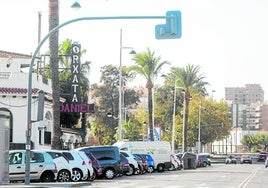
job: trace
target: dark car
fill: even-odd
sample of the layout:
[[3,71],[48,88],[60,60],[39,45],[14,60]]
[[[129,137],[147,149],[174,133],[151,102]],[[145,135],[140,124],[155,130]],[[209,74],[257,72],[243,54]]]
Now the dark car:
[[260,152],[257,157],[257,161],[260,162],[264,162],[265,161],[267,156],[268,156],[266,152]]
[[211,166],[211,162],[207,155],[199,154],[197,156],[197,167],[202,167]]
[[252,158],[248,155],[242,155],[240,159],[240,163],[243,164],[245,163],[252,164]]
[[237,164],[237,160],[234,156],[230,155],[227,157],[226,156],[225,163],[226,164]]
[[130,170],[130,164],[127,158],[121,153],[120,154],[120,158],[121,162],[120,160],[121,168],[121,174],[119,175],[126,175]]
[[87,147],[77,148],[77,150],[79,150],[83,151],[87,154],[92,153],[96,158],[99,162],[102,167],[102,174],[99,178],[105,177],[107,179],[112,179],[117,176],[120,175],[121,171],[120,159],[120,155],[119,150],[117,146],[91,146]]
[[97,177],[101,177],[102,175],[102,167],[100,163],[92,153],[88,153],[87,156],[91,159],[92,163],[92,166],[94,170],[94,173],[92,177],[91,176],[91,180],[95,180]]

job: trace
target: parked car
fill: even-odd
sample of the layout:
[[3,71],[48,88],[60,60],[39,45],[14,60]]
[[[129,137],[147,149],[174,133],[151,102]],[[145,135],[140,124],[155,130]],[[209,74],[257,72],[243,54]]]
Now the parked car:
[[267,159],[266,158],[268,155],[266,152],[260,152],[257,157],[257,161],[259,162],[263,162]]
[[131,168],[129,172],[126,173],[126,175],[127,175],[130,176],[128,175],[140,174],[140,170],[139,167],[137,160],[133,154],[127,151],[121,151],[120,149],[120,153],[124,155],[128,160],[130,164],[130,168]]
[[210,161],[206,155],[198,154],[196,159],[197,161],[196,160],[197,167],[206,167],[211,165],[211,162]]
[[237,164],[237,160],[234,156],[230,155],[227,157],[226,156],[225,163],[226,164]]
[[121,153],[120,154],[120,158],[121,170],[121,174],[119,175],[126,175],[130,170],[130,164],[127,158]]
[[114,146],[89,146],[91,147],[87,147],[77,148],[78,150],[83,151],[87,154],[91,153],[97,158],[101,165],[103,169],[102,168],[102,173],[101,177],[105,177],[107,179],[112,179],[120,174],[121,170],[120,159],[120,155],[118,147]]
[[197,154],[200,156],[204,156],[205,157],[207,161],[207,165],[210,166],[211,166],[211,155],[208,153],[201,153]]
[[147,159],[141,154],[137,153],[133,155],[135,156],[139,156],[140,157],[143,170],[142,174],[143,173],[146,173],[148,170],[148,166]]
[[182,159],[183,153],[178,153],[174,154],[176,157],[178,157],[178,159],[179,159],[181,163],[181,167],[183,168],[183,160]]
[[94,181],[96,177],[95,170],[94,172],[93,162],[89,156],[88,155],[87,156],[85,152],[81,151],[79,151],[80,156],[86,161],[86,165],[88,169],[88,176],[87,180],[90,181]]
[[240,159],[240,163],[243,164],[245,163],[252,164],[252,158],[248,155],[242,155]]
[[[30,180],[33,181],[48,182],[52,182],[56,180],[57,174],[58,173],[57,166],[54,162],[51,156],[45,152],[37,152],[31,151],[30,154]],[[24,181],[25,179],[25,175],[26,155],[26,151],[24,150],[11,150],[13,151],[9,151],[9,177],[10,181]]]
[[178,157],[175,155],[171,155],[170,158],[170,160],[172,164],[172,167],[168,170],[181,170],[182,168],[182,162],[179,157]]
[[154,160],[151,155],[147,154],[142,154],[140,155],[144,156],[147,160],[148,167],[147,172],[150,173],[154,172],[155,168],[155,165]]
[[144,169],[142,160],[140,156],[136,154],[132,154],[134,155],[139,167],[139,171],[140,173],[138,174],[144,174],[145,173],[145,169]]
[[[72,169],[72,174],[71,179],[73,182],[77,182],[83,180],[87,180],[90,176],[90,174],[93,174],[93,170],[90,159],[87,157],[84,152],[80,151],[70,151],[65,150],[61,151],[66,158],[67,158]],[[85,156],[83,156],[84,154]]]
[[48,153],[53,159],[53,160],[57,166],[58,172],[57,177],[57,181],[60,182],[67,182],[71,181],[72,169],[67,158],[59,151],[55,150],[35,150],[38,151],[43,151]]
[[93,174],[90,179],[92,180],[96,180],[95,179],[102,176],[102,173],[103,169],[100,163],[93,154],[89,152],[90,153],[84,153],[91,159],[93,170],[94,170]]

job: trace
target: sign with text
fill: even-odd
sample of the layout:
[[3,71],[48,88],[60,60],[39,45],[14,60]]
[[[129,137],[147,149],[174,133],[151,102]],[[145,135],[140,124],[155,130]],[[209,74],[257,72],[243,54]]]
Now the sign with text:
[[80,45],[76,44],[74,44],[73,43],[71,53],[72,51],[71,58],[71,82],[72,80],[71,91],[72,103],[80,103],[80,73],[81,71],[80,67],[80,63],[81,49]]
[[70,68],[71,72],[71,93],[70,91],[71,98],[71,102],[72,103],[68,104],[67,103],[61,104],[60,109],[61,112],[75,112],[90,113],[94,113],[94,104],[81,104],[80,87],[80,78],[81,70],[80,66],[81,60],[80,62],[81,50],[81,46],[78,44],[72,44],[71,51],[71,64]]

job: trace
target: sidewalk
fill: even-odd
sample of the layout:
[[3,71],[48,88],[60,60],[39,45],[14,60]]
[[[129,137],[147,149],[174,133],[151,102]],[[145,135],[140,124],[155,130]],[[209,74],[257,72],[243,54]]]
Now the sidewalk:
[[12,183],[4,185],[0,185],[0,188],[32,188],[41,188],[56,187],[60,188],[71,187],[87,187],[91,186],[91,182],[52,182],[50,183],[31,183],[28,185],[27,185],[23,183]]

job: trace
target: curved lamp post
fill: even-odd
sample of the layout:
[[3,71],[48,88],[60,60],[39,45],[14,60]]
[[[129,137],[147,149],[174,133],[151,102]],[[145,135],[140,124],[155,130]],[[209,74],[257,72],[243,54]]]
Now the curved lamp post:
[[103,17],[83,17],[70,20],[65,22],[61,24],[49,31],[49,32],[43,39],[39,44],[35,50],[32,56],[31,63],[29,68],[28,89],[28,96],[27,94],[28,99],[27,120],[26,143],[26,154],[25,177],[25,184],[30,184],[30,160],[31,140],[31,128],[32,124],[31,113],[31,106],[32,84],[32,71],[35,59],[40,49],[47,39],[53,34],[61,28],[72,23],[88,20],[113,20],[146,19],[166,19],[166,24],[157,25],[155,29],[156,33],[156,38],[161,39],[173,39],[181,37],[181,22],[180,11],[168,11],[165,16],[125,16]]

